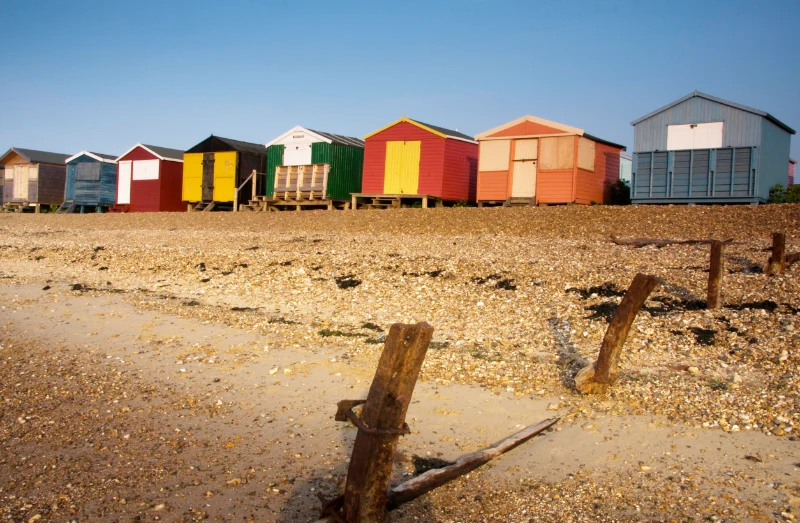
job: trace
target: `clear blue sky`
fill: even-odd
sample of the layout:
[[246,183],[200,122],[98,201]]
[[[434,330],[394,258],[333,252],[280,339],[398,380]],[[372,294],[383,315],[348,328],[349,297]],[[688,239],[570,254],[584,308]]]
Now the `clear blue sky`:
[[[211,134],[264,143],[296,125],[360,137],[404,115],[473,135],[528,113],[561,122],[630,147],[632,143],[631,121],[696,89],[769,112],[795,129],[800,129],[799,0],[725,1],[708,0],[568,1],[399,1],[395,2],[208,0],[70,1],[0,0],[4,23],[0,54],[0,150],[13,145],[73,154],[84,149],[118,155],[137,142],[187,149]],[[793,137],[792,156],[800,160],[800,137]]]

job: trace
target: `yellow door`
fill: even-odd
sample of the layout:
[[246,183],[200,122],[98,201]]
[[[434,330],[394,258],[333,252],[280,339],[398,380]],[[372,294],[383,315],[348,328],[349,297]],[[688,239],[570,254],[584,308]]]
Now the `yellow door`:
[[216,152],[214,160],[214,201],[219,202],[232,202],[234,199],[234,195],[236,184],[236,177],[238,153],[234,151],[232,152]]
[[388,141],[386,145],[385,174],[384,181],[384,194],[418,194],[418,189],[421,141]]
[[183,173],[182,196],[183,201],[192,202],[198,202],[202,201],[202,185],[203,163],[203,153],[184,153]]

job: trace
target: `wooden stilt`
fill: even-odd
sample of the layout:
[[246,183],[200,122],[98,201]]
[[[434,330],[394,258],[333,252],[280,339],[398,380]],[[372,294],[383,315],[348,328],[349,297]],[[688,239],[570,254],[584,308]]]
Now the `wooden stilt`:
[[767,263],[767,266],[765,272],[768,275],[775,275],[784,274],[786,262],[785,241],[785,233],[781,232],[773,232],[772,235],[773,242],[772,249],[772,253]]
[[605,393],[610,385],[618,379],[618,368],[621,351],[631,326],[640,308],[661,280],[654,276],[640,274],[636,275],[624,296],[605,334],[597,361],[582,369],[575,377],[576,388],[583,394]]
[[710,262],[708,286],[707,297],[707,309],[711,310],[720,308],[722,306],[721,291],[724,267],[724,244],[721,242],[712,242],[710,252]]
[[344,519],[349,523],[365,523],[384,522],[387,512],[386,508],[389,482],[393,466],[393,460],[400,429],[404,428],[405,417],[418,376],[434,330],[427,322],[414,325],[396,324],[391,327],[360,419],[369,429],[393,433],[372,433],[359,429],[355,442],[346,481],[343,509]]

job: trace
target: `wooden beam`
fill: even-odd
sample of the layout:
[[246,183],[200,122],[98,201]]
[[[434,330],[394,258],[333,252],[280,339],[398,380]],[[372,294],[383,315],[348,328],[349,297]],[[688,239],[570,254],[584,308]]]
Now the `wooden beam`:
[[781,232],[773,232],[772,235],[773,242],[771,255],[767,263],[764,273],[771,276],[774,275],[784,274],[786,265],[785,238],[785,233]]
[[432,490],[476,469],[493,459],[519,446],[554,425],[560,418],[550,418],[522,430],[506,438],[497,444],[486,449],[459,457],[454,464],[446,467],[430,470],[414,478],[391,489],[388,496],[387,509],[392,510],[403,504],[413,500]]
[[594,394],[607,392],[608,387],[617,380],[620,355],[631,326],[639,310],[653,290],[658,286],[661,281],[658,277],[638,273],[634,278],[623,298],[604,336],[597,361],[583,368],[575,377],[576,388],[583,394]]
[[710,252],[710,262],[708,286],[707,297],[707,309],[711,310],[720,308],[722,305],[721,292],[722,280],[724,272],[724,245],[720,242],[712,242]]
[[610,241],[618,245],[630,245],[636,247],[642,247],[652,245],[659,247],[670,245],[684,245],[707,244],[711,244],[715,242],[719,242],[723,244],[729,244],[733,242],[732,238],[720,241],[712,239],[686,240],[666,239],[646,238],[621,239],[611,236]]
[[434,330],[432,326],[424,322],[415,325],[395,324],[391,326],[360,420],[370,429],[385,432],[369,433],[360,428],[356,436],[347,477],[342,512],[344,519],[349,523],[384,522],[387,513],[386,508],[389,483],[393,466],[393,459],[399,435],[398,431],[404,427],[405,417],[418,376]]

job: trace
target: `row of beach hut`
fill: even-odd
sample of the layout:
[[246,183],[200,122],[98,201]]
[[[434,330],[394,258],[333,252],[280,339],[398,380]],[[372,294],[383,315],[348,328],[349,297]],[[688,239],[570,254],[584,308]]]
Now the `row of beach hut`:
[[112,211],[125,212],[297,209],[310,206],[391,208],[418,201],[424,207],[452,202],[504,205],[585,204],[608,202],[610,187],[622,177],[630,179],[633,203],[766,203],[770,186],[787,182],[790,137],[795,131],[765,112],[701,93],[695,92],[634,121],[634,150],[631,157],[620,154],[627,148],[571,126],[528,115],[471,137],[455,130],[404,117],[359,139],[296,126],[265,145],[212,136],[185,151],[139,143],[120,156],[84,151],[72,156],[13,147],[0,158],[1,196],[7,210],[38,209],[41,204],[59,205],[58,212]]

